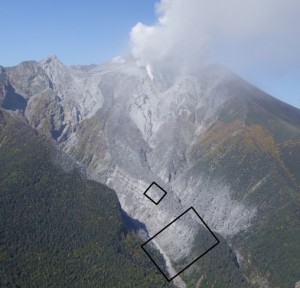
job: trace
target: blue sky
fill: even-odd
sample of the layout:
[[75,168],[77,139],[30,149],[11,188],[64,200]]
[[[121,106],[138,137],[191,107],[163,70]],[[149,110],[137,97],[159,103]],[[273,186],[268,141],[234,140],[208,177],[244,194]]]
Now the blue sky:
[[150,0],[74,0],[70,1],[54,0],[0,0],[1,15],[0,20],[1,42],[0,65],[7,66],[15,65],[24,60],[39,60],[49,55],[55,54],[62,61],[66,64],[83,64],[100,63],[124,52],[128,45],[128,34],[131,28],[139,21],[151,24],[154,20],[154,1]]
[[[0,66],[13,66],[25,60],[40,60],[49,55],[55,54],[63,62],[68,65],[79,64],[99,64],[121,54],[129,53],[129,33],[131,29],[138,22],[148,25],[154,24],[156,20],[154,5],[157,1],[153,0],[79,0],[65,1],[53,0],[49,1],[43,0],[0,0],[1,13],[0,22],[1,41],[0,56]],[[225,64],[244,78],[268,93],[300,109],[300,67],[295,66],[287,67],[281,71],[274,72],[269,69],[261,69],[259,63],[254,63],[246,69],[238,66],[234,61],[228,60]]]

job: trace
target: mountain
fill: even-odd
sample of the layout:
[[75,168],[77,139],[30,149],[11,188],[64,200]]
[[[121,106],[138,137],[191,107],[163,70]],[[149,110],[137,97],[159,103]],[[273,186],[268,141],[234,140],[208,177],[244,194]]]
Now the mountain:
[[[84,166],[92,179],[107,185],[116,191],[122,207],[131,217],[145,224],[150,236],[154,235],[192,205],[209,226],[218,236],[222,243],[182,274],[182,278],[188,287],[194,287],[199,280],[203,287],[247,287],[294,287],[300,279],[299,253],[300,249],[299,213],[300,201],[299,159],[300,139],[300,110],[282,102],[266,94],[221,65],[212,65],[201,69],[196,73],[178,76],[175,80],[167,75],[159,75],[152,81],[144,68],[136,66],[133,60],[129,58],[100,65],[67,67],[52,55],[40,62],[24,62],[15,67],[1,68],[0,83],[0,102],[3,108],[14,111],[26,120],[36,131],[54,139],[62,150],[79,164]],[[182,233],[177,235],[175,243],[166,253],[166,259],[183,258],[187,250],[191,254],[206,236],[193,219],[181,226]],[[154,180],[168,192],[159,205],[154,205],[143,193]],[[167,246],[171,239],[162,237],[156,244],[158,248]]]
[[[48,140],[40,136],[19,116],[0,110],[0,215],[0,287],[173,287],[164,281],[149,259],[138,249],[142,241],[131,227],[129,219],[122,211],[115,193],[104,185],[82,178],[79,168],[53,147]],[[58,166],[61,161],[70,165]]]

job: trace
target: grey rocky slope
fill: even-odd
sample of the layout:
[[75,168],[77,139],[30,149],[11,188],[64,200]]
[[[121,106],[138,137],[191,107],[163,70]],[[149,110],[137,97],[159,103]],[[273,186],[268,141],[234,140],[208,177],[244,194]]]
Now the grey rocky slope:
[[[279,145],[288,141],[297,141],[300,137],[300,111],[277,100],[257,89],[222,66],[212,65],[192,75],[184,75],[171,80],[165,75],[152,81],[144,68],[137,67],[132,59],[105,63],[99,66],[66,67],[54,55],[40,62],[28,61],[14,67],[1,69],[0,102],[4,108],[21,112],[32,127],[56,140],[63,151],[85,167],[93,178],[113,188],[117,193],[123,209],[132,217],[146,224],[150,237],[192,205],[213,230],[227,241],[242,259],[254,252],[243,249],[245,245],[235,239],[260,226],[262,217],[270,217],[264,212],[272,209],[272,201],[268,200],[269,190],[261,197],[256,197],[264,188],[262,184],[271,180],[273,165],[267,168],[259,174],[249,177],[250,181],[244,180],[244,170],[248,168],[242,163],[237,164],[237,171],[232,167],[234,155],[230,148],[235,138],[238,144],[248,132],[258,141],[260,136],[253,127],[260,125],[269,136]],[[168,251],[170,259],[185,254],[192,246],[191,239],[197,234],[199,225],[191,222],[182,226],[183,233],[176,239],[177,246]],[[155,205],[142,194],[152,181],[159,183],[169,193],[159,205]],[[291,197],[299,208],[299,194],[296,184],[286,183],[281,187],[288,187],[289,191],[282,203],[289,202]],[[249,282],[268,283],[267,274],[264,270],[257,281],[250,271]],[[162,247],[171,239],[160,239]],[[299,270],[292,281],[300,279]],[[227,135],[222,135],[223,131],[228,131]],[[227,169],[234,171],[232,176]],[[269,156],[269,150],[263,156]]]

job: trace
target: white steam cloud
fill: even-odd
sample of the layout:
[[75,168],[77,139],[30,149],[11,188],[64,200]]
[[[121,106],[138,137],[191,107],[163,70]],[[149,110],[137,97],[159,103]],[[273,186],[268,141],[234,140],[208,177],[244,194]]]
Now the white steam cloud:
[[130,36],[133,56],[137,59],[138,64],[147,68],[150,78],[158,71],[166,70],[177,73],[195,69],[207,62],[220,62],[234,67],[260,63],[265,68],[278,70],[293,66],[300,67],[300,0],[161,0],[156,6],[157,21],[155,25],[149,26],[139,23],[131,29]]

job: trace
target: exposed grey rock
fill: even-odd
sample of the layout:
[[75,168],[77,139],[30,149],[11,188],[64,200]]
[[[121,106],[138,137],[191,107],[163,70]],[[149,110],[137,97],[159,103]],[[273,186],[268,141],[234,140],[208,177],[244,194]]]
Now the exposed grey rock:
[[[225,84],[235,80],[236,76],[225,68],[220,66],[212,66],[194,75],[182,76],[165,86],[165,81],[152,81],[145,70],[136,66],[132,60],[106,63],[102,66],[78,67],[66,67],[53,55],[39,62],[24,62],[17,66],[7,69],[9,84],[28,102],[24,113],[30,124],[38,130],[52,136],[60,145],[62,149],[74,159],[82,163],[94,179],[105,183],[116,190],[123,208],[129,215],[145,223],[150,234],[154,234],[192,204],[213,228],[224,236],[231,236],[248,227],[255,214],[255,207],[249,207],[239,201],[232,199],[229,187],[194,171],[187,158],[189,148],[198,136],[210,127],[218,118],[219,112],[224,103],[236,97],[223,88]],[[142,194],[152,181],[159,182],[169,193],[157,207]],[[187,227],[186,233],[193,233],[191,228]],[[221,205],[223,209],[215,209]]]
[[[299,111],[263,93],[222,66],[214,65],[203,69],[192,75],[184,75],[165,82],[162,74],[158,80],[151,81],[146,70],[136,66],[132,58],[109,62],[101,65],[67,67],[53,55],[39,62],[24,62],[17,66],[8,68],[0,67],[0,103],[5,108],[23,113],[30,125],[40,132],[52,137],[67,154],[81,166],[85,167],[89,176],[98,181],[105,183],[116,191],[123,209],[133,218],[145,223],[150,237],[155,234],[190,206],[193,206],[213,230],[219,233],[228,240],[251,226],[256,217],[259,204],[242,197],[237,197],[237,192],[221,177],[212,177],[211,168],[199,162],[197,151],[201,149],[197,140],[219,120],[226,122],[238,118],[244,125],[251,110],[263,111],[271,123],[275,118],[292,126],[294,135],[300,135],[300,124]],[[171,240],[167,237],[157,240],[158,247],[168,247],[166,257],[178,257],[187,256],[193,237],[199,229],[197,221],[190,219],[180,226],[175,245],[167,246]],[[143,193],[154,180],[169,193],[158,206],[152,203]],[[54,158],[66,163],[65,169],[70,169],[70,163],[58,154]],[[270,114],[269,107],[275,112]],[[283,110],[290,111],[284,115]]]

